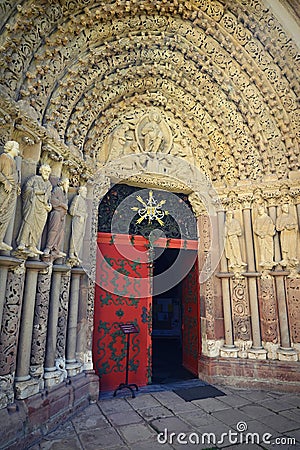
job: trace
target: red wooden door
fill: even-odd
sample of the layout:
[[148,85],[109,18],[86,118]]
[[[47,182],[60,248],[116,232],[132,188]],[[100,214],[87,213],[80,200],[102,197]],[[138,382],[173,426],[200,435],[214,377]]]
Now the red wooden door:
[[200,346],[200,313],[199,302],[200,298],[199,285],[198,260],[197,258],[192,268],[186,277],[182,280],[182,341],[183,357],[182,362],[184,367],[195,375],[198,375],[198,361],[201,349]]
[[127,337],[121,330],[119,324],[134,323],[140,332],[131,335],[130,342],[129,371],[128,382],[135,383],[140,386],[146,385],[151,378],[151,314],[152,298],[150,292],[150,280],[147,248],[144,239],[137,236],[133,238],[127,235],[112,235],[108,233],[98,233],[98,240],[94,316],[93,355],[94,367],[100,378],[100,387],[101,391],[115,390],[125,380]]

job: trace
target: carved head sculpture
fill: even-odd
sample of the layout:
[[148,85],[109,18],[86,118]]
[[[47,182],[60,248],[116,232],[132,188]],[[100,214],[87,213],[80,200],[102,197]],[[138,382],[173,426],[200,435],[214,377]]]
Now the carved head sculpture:
[[50,175],[51,171],[51,167],[47,164],[44,164],[40,166],[39,172],[44,180],[45,181],[49,180]]
[[80,186],[78,190],[79,195],[80,195],[84,198],[86,198],[87,194],[87,190],[86,186]]
[[226,213],[226,220],[232,220],[233,216],[233,212],[232,210],[228,210]]
[[288,214],[289,212],[289,205],[287,203],[283,203],[281,206],[281,209],[282,213]]
[[18,156],[19,154],[19,143],[15,141],[7,141],[4,146],[4,152],[8,153],[13,157]]
[[69,188],[69,179],[67,178],[62,178],[57,185],[62,187],[65,193],[67,193]]
[[259,205],[258,208],[258,213],[259,215],[263,215],[265,213],[265,209],[263,205]]
[[150,119],[155,122],[158,123],[160,123],[161,119],[160,115],[156,112],[152,112],[151,114],[150,112]]

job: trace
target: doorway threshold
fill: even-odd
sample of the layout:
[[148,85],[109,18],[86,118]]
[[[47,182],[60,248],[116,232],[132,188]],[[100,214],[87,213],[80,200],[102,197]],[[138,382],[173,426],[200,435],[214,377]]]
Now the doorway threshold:
[[[155,384],[151,384],[144,386],[140,387],[136,393],[137,396],[143,394],[148,394],[158,392],[171,391],[183,389],[187,389],[200,387],[209,386],[209,383],[196,378],[191,379],[178,381],[168,383],[158,384],[160,383]],[[107,392],[103,392],[99,394],[99,399],[104,400],[116,398],[113,395],[114,391]],[[119,393],[117,397],[118,398],[127,397],[131,397],[131,393],[125,390]]]

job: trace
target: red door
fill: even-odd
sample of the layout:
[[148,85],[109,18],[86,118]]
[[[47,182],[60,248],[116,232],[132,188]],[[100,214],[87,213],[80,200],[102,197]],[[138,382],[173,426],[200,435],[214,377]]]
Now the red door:
[[186,277],[182,280],[182,338],[183,360],[183,366],[193,374],[198,375],[198,362],[201,350],[200,345],[200,315],[199,300],[200,298],[199,285],[198,260],[197,258],[192,268]]
[[146,385],[151,378],[151,314],[152,298],[150,292],[150,279],[147,248],[145,244],[145,239],[126,235],[112,235],[108,233],[98,233],[98,246],[96,276],[94,315],[93,355],[94,367],[100,378],[100,391],[114,390],[125,381],[127,338],[120,328],[120,324],[131,323],[135,324],[140,333],[131,335],[130,342],[129,369],[128,382],[137,384],[139,386]]

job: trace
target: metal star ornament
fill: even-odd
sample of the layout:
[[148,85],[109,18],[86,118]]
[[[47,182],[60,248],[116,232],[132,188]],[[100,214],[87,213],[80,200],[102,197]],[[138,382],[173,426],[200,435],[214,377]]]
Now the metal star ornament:
[[139,224],[144,220],[148,220],[148,224],[155,220],[162,226],[164,225],[164,221],[162,220],[165,215],[168,215],[168,211],[160,209],[166,202],[166,200],[161,200],[159,203],[154,197],[153,192],[151,189],[147,200],[144,200],[139,194],[136,198],[143,206],[143,208],[133,207],[131,209],[137,212],[140,217],[137,219],[136,223]]

